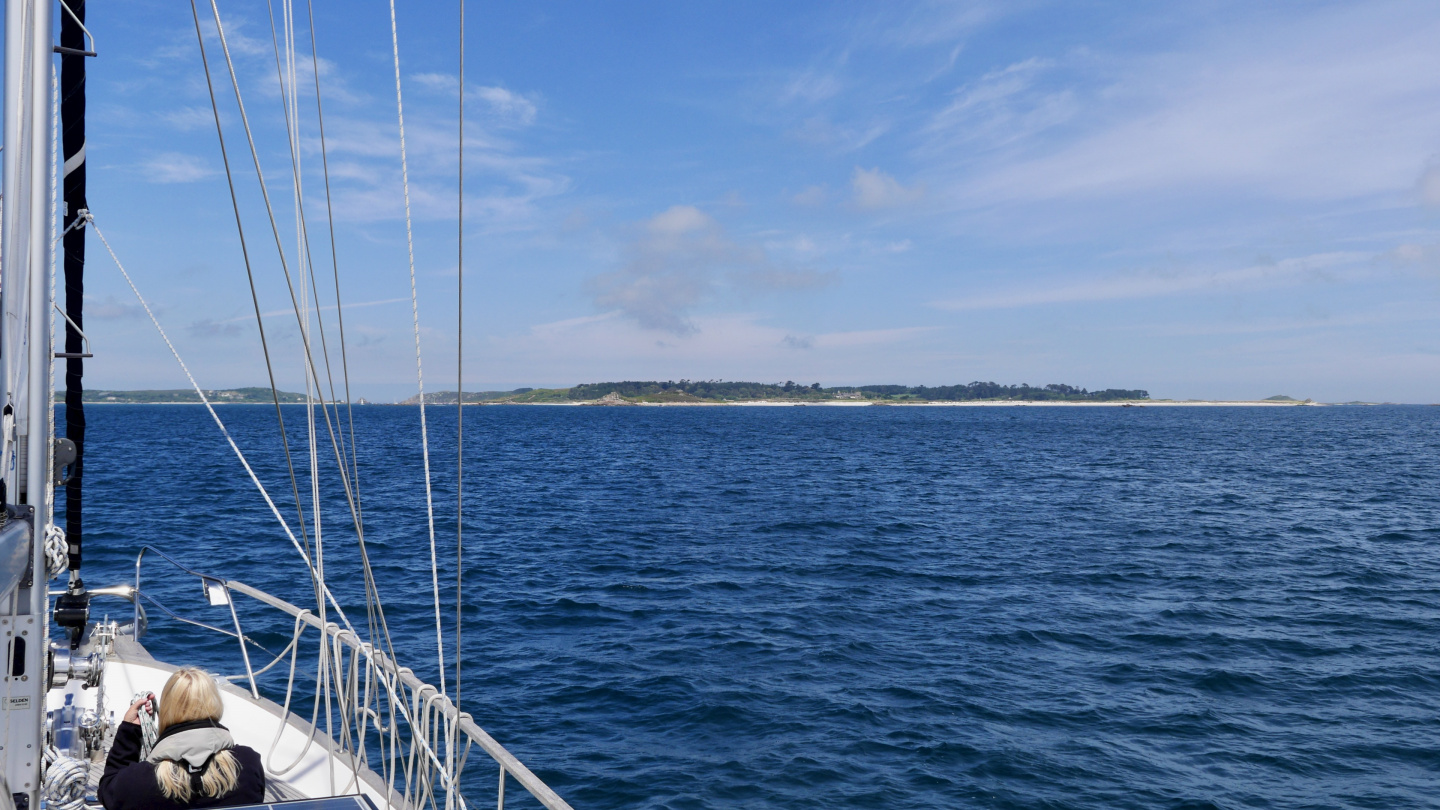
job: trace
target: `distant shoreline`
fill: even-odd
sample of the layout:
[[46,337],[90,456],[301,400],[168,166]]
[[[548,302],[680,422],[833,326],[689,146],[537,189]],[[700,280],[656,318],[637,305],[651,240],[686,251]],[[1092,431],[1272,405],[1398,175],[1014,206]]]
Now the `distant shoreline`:
[[[466,407],[532,406],[547,407],[834,407],[847,408],[870,407],[1041,407],[1077,408],[1110,407],[1259,407],[1274,408],[1297,407],[1337,407],[1337,404],[1301,401],[1227,400],[1058,401],[1054,400],[1025,401],[1015,400],[922,401],[914,402],[757,400],[721,402],[642,402],[602,403],[593,400],[569,402],[466,402]],[[123,406],[127,405],[202,406],[203,402],[122,402],[88,401],[85,406]],[[236,406],[245,405],[273,407],[271,402],[212,402],[216,406]],[[367,403],[355,403],[356,407],[394,406],[415,407],[416,403]],[[431,408],[453,408],[455,403],[430,403]],[[1344,403],[1350,405],[1403,404],[1408,403]],[[282,405],[303,406],[303,402],[281,402]]]
[[1183,401],[1157,400],[1124,401],[990,400],[892,402],[868,401],[819,401],[754,400],[726,402],[647,402],[603,403],[596,401],[565,403],[514,403],[508,402],[470,403],[466,405],[504,406],[529,404],[565,407],[583,406],[596,407],[837,407],[846,408],[869,407],[1099,407],[1130,407],[1134,408],[1155,407],[1283,407],[1320,406],[1326,403],[1287,401],[1231,401],[1209,400]]

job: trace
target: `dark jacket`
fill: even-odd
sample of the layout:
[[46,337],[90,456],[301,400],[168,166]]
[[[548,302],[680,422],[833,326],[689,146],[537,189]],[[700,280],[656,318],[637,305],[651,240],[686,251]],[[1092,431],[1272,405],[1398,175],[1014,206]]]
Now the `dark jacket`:
[[[265,776],[260,755],[249,747],[237,745],[232,750],[241,767],[236,789],[220,797],[208,797],[199,791],[198,778],[192,779],[192,796],[188,803],[170,800],[161,792],[155,773],[155,763],[140,760],[142,733],[139,724],[122,722],[116,732],[97,791],[97,796],[107,810],[179,810],[186,808],[223,807],[262,803],[264,799]],[[162,737],[201,725],[211,725],[207,720],[197,724],[183,723],[168,727]]]

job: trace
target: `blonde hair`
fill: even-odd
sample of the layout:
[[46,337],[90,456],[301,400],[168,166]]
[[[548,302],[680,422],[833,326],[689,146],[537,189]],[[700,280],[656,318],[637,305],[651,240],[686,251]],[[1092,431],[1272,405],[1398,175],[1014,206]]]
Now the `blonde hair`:
[[[219,721],[223,714],[223,705],[217,682],[212,676],[195,667],[184,667],[174,672],[162,690],[158,712],[158,724],[161,734],[172,725],[199,720]],[[227,749],[215,753],[201,776],[201,791],[206,797],[217,798],[234,790],[237,786],[240,766],[232,751]],[[192,792],[190,775],[186,768],[175,762],[163,759],[154,766],[161,793],[169,800],[189,802]]]

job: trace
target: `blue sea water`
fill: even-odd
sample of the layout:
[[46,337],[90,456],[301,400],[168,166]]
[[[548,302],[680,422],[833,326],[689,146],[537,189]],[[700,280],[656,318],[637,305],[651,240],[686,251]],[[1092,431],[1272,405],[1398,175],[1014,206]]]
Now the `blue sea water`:
[[[464,708],[577,808],[1394,808],[1440,806],[1440,408],[614,408],[486,407],[465,411]],[[299,558],[201,407],[105,406],[88,409],[86,579],[92,586],[130,581],[138,547],[153,543],[190,566],[314,604]],[[354,410],[368,541],[404,662],[432,681],[438,676],[417,408],[372,406]],[[447,646],[454,609],[454,408],[428,409]],[[292,524],[295,509],[271,407],[227,406],[219,411]],[[328,443],[320,446],[328,578],[345,604],[360,604],[353,538]],[[152,611],[148,646],[161,657],[237,673],[233,646]],[[223,622],[195,585],[146,562],[146,586],[179,612]],[[246,627],[283,646],[289,625],[253,612]],[[308,464],[301,407],[285,408],[298,464]],[[475,802],[493,801],[493,769],[473,766]]]

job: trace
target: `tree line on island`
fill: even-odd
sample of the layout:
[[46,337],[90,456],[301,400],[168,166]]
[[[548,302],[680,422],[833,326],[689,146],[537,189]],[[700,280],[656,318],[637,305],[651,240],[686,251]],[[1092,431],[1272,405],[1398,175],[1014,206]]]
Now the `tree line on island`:
[[[510,391],[465,392],[466,403],[570,403],[596,401],[607,398],[636,402],[712,402],[774,400],[820,401],[851,400],[886,402],[1020,401],[1069,401],[1090,402],[1149,399],[1148,391],[1141,389],[1106,389],[1093,391],[1065,384],[1031,385],[1003,385],[991,381],[943,386],[872,385],[823,387],[818,383],[800,384],[793,381],[770,383],[683,379],[678,381],[633,381],[586,383],[567,388],[521,388]],[[456,404],[455,391],[426,393],[426,402],[431,405]],[[418,398],[412,397],[401,404],[417,404]]]

